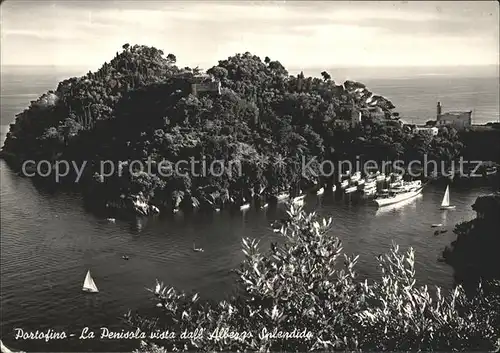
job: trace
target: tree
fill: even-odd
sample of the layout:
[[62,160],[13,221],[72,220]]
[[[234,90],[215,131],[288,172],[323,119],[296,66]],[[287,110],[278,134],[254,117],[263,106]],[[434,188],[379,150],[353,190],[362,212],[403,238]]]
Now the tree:
[[74,137],[83,129],[82,125],[81,125],[71,118],[67,118],[60,124],[57,130],[63,141],[66,146],[68,145],[70,139]]
[[167,55],[167,59],[171,64],[175,64],[177,60],[175,55],[170,53],[170,54]]
[[[469,300],[460,286],[447,296],[439,287],[434,297],[426,287],[417,287],[415,277],[415,256],[412,248],[403,254],[397,245],[393,246],[388,254],[378,258],[382,274],[381,280],[371,282],[357,280],[355,266],[359,256],[347,256],[342,253],[342,243],[331,232],[332,220],[318,219],[315,214],[307,214],[299,208],[290,207],[287,219],[278,231],[284,242],[272,243],[268,252],[261,252],[258,240],[243,239],[243,251],[245,259],[237,271],[239,295],[217,303],[203,302],[198,294],[187,295],[159,282],[152,290],[160,308],[154,320],[131,312],[125,316],[131,324],[147,333],[155,330],[179,332],[201,330],[205,334],[195,339],[184,339],[178,335],[173,340],[161,341],[166,351],[202,350],[207,351],[264,351],[403,350],[435,351],[448,349],[492,351],[500,337],[500,297],[497,293],[481,294]],[[308,337],[287,339],[268,339],[260,335],[263,327],[270,331],[292,332],[294,329]],[[236,340],[214,340],[207,338],[216,328],[249,334]],[[143,345],[137,352],[163,351],[158,347]]]

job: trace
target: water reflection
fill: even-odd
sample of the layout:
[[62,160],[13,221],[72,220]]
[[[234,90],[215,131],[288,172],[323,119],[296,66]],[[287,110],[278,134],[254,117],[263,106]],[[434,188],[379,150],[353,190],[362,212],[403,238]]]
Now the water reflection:
[[448,210],[444,210],[444,212],[441,212],[441,222],[444,227],[448,226],[447,225],[448,215]]
[[[97,327],[111,321],[131,308],[149,307],[151,301],[143,287],[149,287],[158,279],[183,291],[198,291],[203,298],[221,299],[234,289],[234,275],[227,272],[238,267],[244,257],[241,248],[241,237],[261,239],[261,251],[267,251],[270,242],[280,239],[270,228],[270,223],[285,216],[286,205],[271,206],[264,210],[250,209],[246,212],[223,210],[218,213],[195,212],[170,214],[165,212],[154,218],[136,218],[125,221],[117,219],[115,224],[105,220],[108,216],[83,211],[81,197],[71,192],[48,193],[42,188],[38,189],[27,179],[17,177],[0,161],[2,219],[1,256],[2,276],[2,337],[12,335],[13,327],[56,327],[60,324]],[[430,223],[438,223],[441,216],[446,218],[447,224],[452,225],[475,216],[470,206],[480,193],[488,193],[490,189],[456,190],[454,194],[457,210],[437,213],[443,190],[430,186],[425,188],[423,196],[399,204],[378,209],[362,204],[357,205],[345,204],[340,195],[327,192],[319,197],[312,195],[306,196],[304,210],[317,212],[321,217],[332,217],[334,222],[332,232],[342,240],[346,254],[361,254],[357,271],[365,278],[379,278],[380,274],[375,262],[375,255],[387,252],[393,240],[405,249],[412,245],[416,252],[417,279],[423,284],[434,284],[449,288],[453,283],[453,270],[445,264],[435,262],[443,248],[455,239],[452,232],[433,238]],[[97,300],[80,295],[81,287],[87,269],[91,270],[97,284],[102,292]],[[92,348],[92,342],[83,347],[80,342],[68,342],[62,349],[82,351]],[[116,341],[103,349],[130,351],[129,343]],[[192,242],[206,250],[201,255],[192,251]],[[47,345],[36,349],[49,351],[58,347]],[[36,295],[26,289],[38,285]],[[130,256],[130,261],[122,261],[123,254]],[[103,350],[98,341],[94,350]]]

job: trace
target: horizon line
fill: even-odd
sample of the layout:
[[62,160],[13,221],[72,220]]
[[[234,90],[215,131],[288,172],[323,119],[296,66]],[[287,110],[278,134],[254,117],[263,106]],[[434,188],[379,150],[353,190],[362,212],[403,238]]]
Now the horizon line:
[[[456,65],[376,65],[372,66],[366,65],[355,65],[351,66],[341,65],[337,65],[331,66],[338,68],[410,68],[414,67],[416,68],[439,67],[451,67],[449,68],[458,67],[487,67],[496,66],[500,68],[500,63],[495,64],[494,63],[490,64],[478,64]],[[0,63],[0,67],[11,67],[38,66],[53,67],[51,66],[60,67],[84,67],[84,65],[72,64],[63,65],[55,64],[6,64]],[[306,66],[309,68],[319,68],[324,67],[329,65],[320,66],[314,65],[316,66]],[[298,68],[298,66],[290,66],[293,68]]]

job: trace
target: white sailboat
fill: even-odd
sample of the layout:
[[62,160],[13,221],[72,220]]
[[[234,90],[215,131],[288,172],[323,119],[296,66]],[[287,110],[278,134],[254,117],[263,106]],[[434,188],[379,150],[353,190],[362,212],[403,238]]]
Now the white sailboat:
[[92,277],[91,278],[90,270],[88,270],[84,281],[82,290],[86,292],[93,293],[98,293],[99,291]]
[[448,185],[445,192],[444,196],[442,200],[441,207],[442,210],[450,209],[454,209],[456,207],[451,205],[450,204],[450,194],[449,185]]

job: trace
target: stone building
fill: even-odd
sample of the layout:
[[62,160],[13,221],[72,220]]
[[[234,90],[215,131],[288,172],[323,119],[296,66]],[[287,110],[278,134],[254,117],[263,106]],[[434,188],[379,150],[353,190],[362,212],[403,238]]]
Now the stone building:
[[218,81],[210,81],[206,82],[198,83],[194,83],[191,85],[192,91],[193,96],[198,96],[199,93],[208,92],[215,93],[213,94],[220,95],[221,93],[221,83]]
[[464,130],[470,128],[472,125],[472,111],[453,111],[442,113],[442,106],[440,102],[438,102],[437,107],[436,126],[439,127],[447,126],[455,128],[457,130]]

